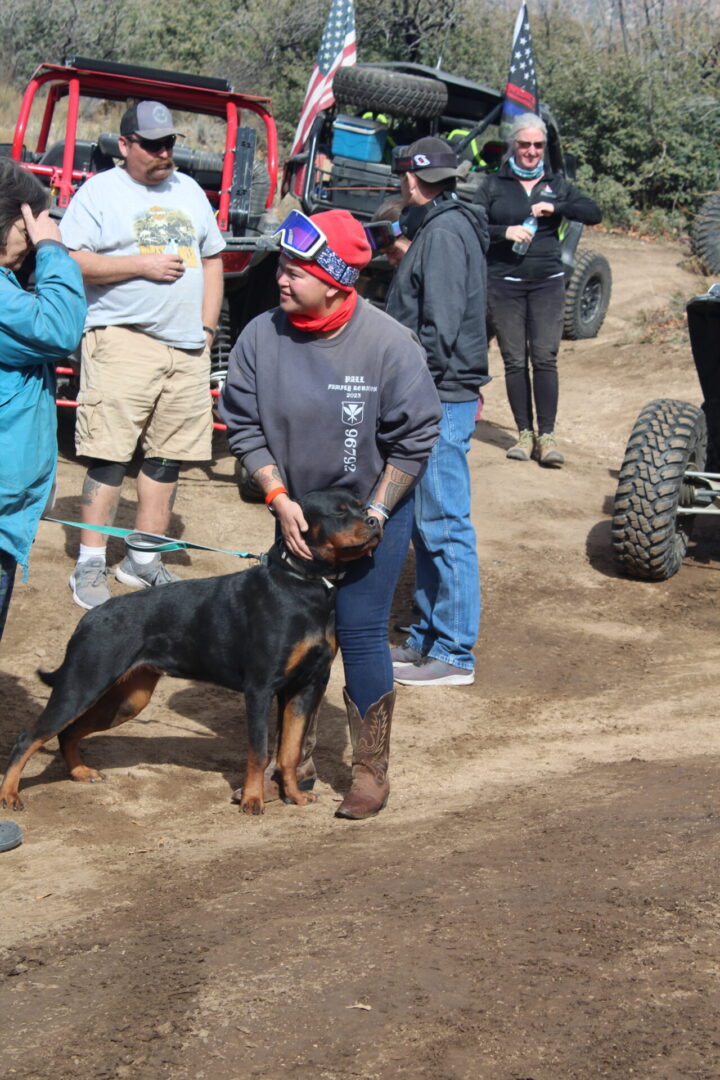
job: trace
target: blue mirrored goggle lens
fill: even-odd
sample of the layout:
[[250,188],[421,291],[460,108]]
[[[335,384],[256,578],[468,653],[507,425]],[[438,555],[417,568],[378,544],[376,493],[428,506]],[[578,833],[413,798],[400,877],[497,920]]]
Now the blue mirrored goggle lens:
[[324,234],[304,215],[298,211],[292,210],[277,229],[275,235],[279,235],[282,245],[292,251],[301,254],[307,254],[320,242],[324,241]]

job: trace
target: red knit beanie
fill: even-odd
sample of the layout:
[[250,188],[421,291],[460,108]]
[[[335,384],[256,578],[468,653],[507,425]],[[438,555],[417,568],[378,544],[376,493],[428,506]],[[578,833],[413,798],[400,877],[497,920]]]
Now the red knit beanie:
[[[347,268],[345,276],[353,276],[350,271],[363,269],[369,262],[372,256],[372,250],[361,223],[348,210],[332,210],[312,215],[310,219],[322,230],[327,238],[327,245],[316,259],[311,261],[290,260],[313,276],[331,285],[349,292],[354,288],[354,280],[350,282],[343,281],[344,268]],[[319,265],[317,258],[321,259],[325,266]],[[338,262],[333,260],[333,256],[337,257]]]

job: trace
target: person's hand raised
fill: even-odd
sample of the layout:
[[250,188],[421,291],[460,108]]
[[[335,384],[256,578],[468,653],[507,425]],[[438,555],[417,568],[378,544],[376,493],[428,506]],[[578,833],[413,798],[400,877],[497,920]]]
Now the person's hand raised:
[[62,238],[57,223],[51,218],[48,210],[43,211],[35,217],[28,203],[22,203],[21,212],[30,243],[35,247],[41,240],[51,240],[62,243]]

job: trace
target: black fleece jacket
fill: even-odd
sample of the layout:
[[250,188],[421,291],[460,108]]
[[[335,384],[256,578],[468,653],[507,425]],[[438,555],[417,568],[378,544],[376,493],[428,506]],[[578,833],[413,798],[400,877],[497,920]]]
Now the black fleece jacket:
[[[528,195],[506,161],[496,174],[489,175],[479,188],[475,199],[486,211],[489,224],[490,246],[487,257],[488,275],[492,277],[513,277],[525,280],[538,280],[547,278],[563,271],[558,233],[563,218],[591,225],[599,223],[603,214],[595,202],[559,174],[547,174],[536,183]],[[522,256],[512,252],[512,241],[505,239],[506,226],[521,224],[530,214],[531,206],[539,202],[551,202],[557,210],[551,215],[537,219],[538,230],[526,254]]]
[[387,312],[403,325],[415,332],[426,352],[428,365],[441,400],[453,402],[470,401],[478,396],[480,386],[488,380],[486,321],[486,275],[485,252],[489,246],[485,212],[481,207],[460,202],[452,193],[444,192],[430,204],[406,254],[399,266],[389,289],[386,306]]

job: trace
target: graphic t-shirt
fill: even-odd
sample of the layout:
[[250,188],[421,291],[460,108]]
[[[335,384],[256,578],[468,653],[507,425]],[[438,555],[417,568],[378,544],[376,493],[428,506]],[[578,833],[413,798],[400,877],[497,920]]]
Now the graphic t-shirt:
[[220,253],[225,245],[206,195],[193,179],[176,172],[158,185],[150,186],[134,181],[123,168],[117,167],[87,180],[73,197],[60,225],[63,241],[72,250],[85,250],[108,256],[147,254],[178,254],[183,261],[186,272],[174,283],[159,283],[140,278],[104,285],[85,284],[88,306],[86,329],[110,325],[132,326],[170,345],[186,349],[201,348],[206,343],[202,325],[203,273],[201,259]]

